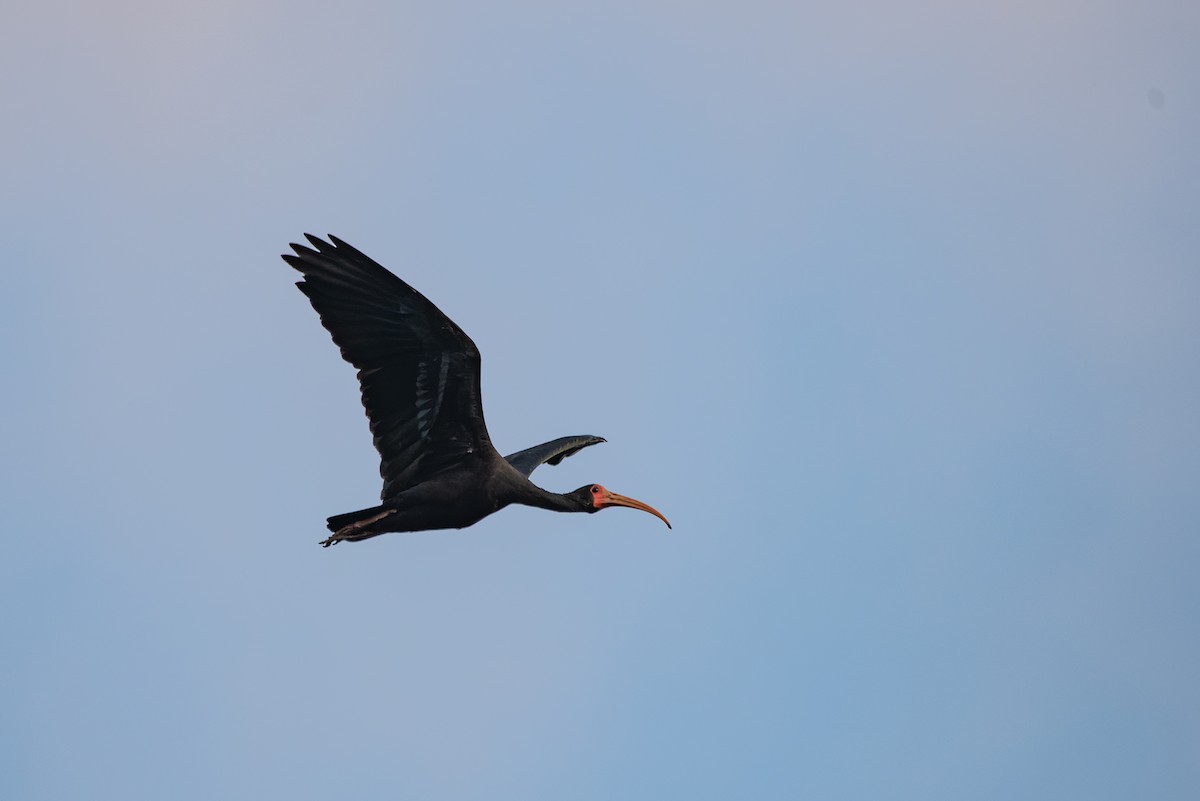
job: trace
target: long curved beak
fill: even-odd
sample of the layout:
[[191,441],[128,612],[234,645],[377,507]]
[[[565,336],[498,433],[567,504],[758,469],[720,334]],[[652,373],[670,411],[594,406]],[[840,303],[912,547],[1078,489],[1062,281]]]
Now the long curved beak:
[[635,509],[650,513],[663,521],[670,530],[672,527],[666,517],[654,508],[640,501],[608,491],[607,490],[601,501],[597,504],[599,508],[603,508],[611,506],[621,506]]

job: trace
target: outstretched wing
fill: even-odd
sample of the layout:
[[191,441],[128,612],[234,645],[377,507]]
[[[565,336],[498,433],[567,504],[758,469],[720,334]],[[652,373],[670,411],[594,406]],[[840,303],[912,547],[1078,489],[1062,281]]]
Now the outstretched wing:
[[357,368],[363,403],[381,462],[384,500],[475,455],[484,456],[492,449],[483,416],[480,395],[480,354],[472,340],[428,299],[355,248],[330,235],[328,243],[306,233],[310,247],[292,244],[295,255],[285,254],[282,258],[305,276],[296,286],[308,297],[345,359]]
[[561,438],[535,446],[504,457],[514,467],[527,478],[541,464],[557,465],[565,458],[574,454],[586,447],[607,441],[603,438],[589,435],[580,435]]

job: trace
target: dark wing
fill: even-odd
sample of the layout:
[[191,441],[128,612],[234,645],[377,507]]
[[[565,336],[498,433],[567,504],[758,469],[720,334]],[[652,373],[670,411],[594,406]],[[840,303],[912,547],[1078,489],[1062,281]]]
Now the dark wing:
[[527,477],[541,464],[557,465],[565,458],[574,454],[586,447],[607,441],[601,437],[586,435],[561,438],[529,448],[505,457],[508,462],[521,473]]
[[306,233],[312,248],[291,244],[296,255],[286,254],[282,258],[305,276],[296,286],[308,297],[345,359],[357,368],[362,397],[381,462],[384,500],[476,455],[483,458],[492,448],[483,417],[480,395],[480,353],[470,338],[431,302],[399,278],[345,242],[330,235],[330,244]]

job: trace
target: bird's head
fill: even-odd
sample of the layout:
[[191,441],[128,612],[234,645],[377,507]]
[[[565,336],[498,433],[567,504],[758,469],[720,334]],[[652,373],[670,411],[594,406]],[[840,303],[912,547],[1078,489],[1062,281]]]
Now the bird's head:
[[637,500],[611,492],[601,485],[597,484],[591,484],[580,488],[569,495],[579,503],[582,511],[593,513],[609,507],[620,506],[636,509],[653,514],[664,522],[670,530],[671,525],[665,516],[649,505]]

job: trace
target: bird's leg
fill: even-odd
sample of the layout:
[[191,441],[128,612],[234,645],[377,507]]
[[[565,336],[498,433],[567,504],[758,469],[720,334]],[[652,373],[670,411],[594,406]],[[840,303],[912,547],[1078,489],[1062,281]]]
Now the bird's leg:
[[345,526],[332,535],[321,542],[321,546],[326,548],[343,540],[352,541],[365,538],[371,536],[369,533],[364,536],[363,529],[363,523],[359,522]]
[[320,542],[321,546],[326,548],[341,541],[354,541],[369,538],[383,532],[371,531],[367,530],[369,526],[393,514],[395,510],[387,509],[377,515],[346,525],[326,539]]

